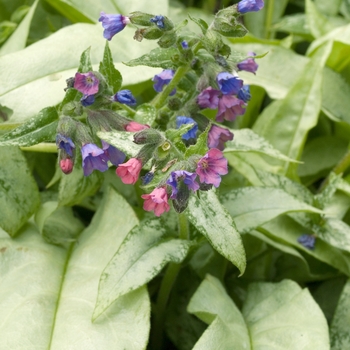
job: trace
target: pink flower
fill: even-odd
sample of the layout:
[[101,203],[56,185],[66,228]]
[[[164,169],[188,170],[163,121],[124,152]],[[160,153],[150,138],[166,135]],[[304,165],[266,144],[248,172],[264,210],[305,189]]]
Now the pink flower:
[[234,135],[227,129],[216,125],[212,125],[210,130],[208,134],[208,147],[211,148],[216,148],[222,151],[225,147],[224,143],[227,141],[232,141]]
[[138,123],[134,121],[130,121],[129,123],[124,126],[126,127],[124,127],[127,132],[136,132],[141,131],[141,130],[150,128],[150,126],[148,125]]
[[92,73],[94,72],[81,73],[77,72],[75,75],[74,88],[79,91],[83,93],[85,95],[92,95],[97,93],[99,88],[99,79]]
[[143,209],[147,211],[154,211],[154,214],[159,217],[162,213],[170,211],[170,207],[168,203],[168,198],[167,193],[164,187],[159,187],[161,188],[156,188],[149,194],[145,194],[140,197],[144,199],[145,199],[144,206],[143,204]]
[[60,162],[60,167],[63,173],[68,174],[70,174],[73,170],[73,163],[72,159],[68,158],[64,159],[61,159]]
[[208,184],[212,184],[216,187],[220,186],[221,179],[220,175],[224,175],[228,173],[228,166],[227,159],[223,158],[223,153],[219,150],[215,148],[208,150],[206,155],[201,158],[198,162],[196,172],[199,176],[200,182]]
[[209,87],[205,89],[199,94],[197,98],[197,102],[200,108],[206,108],[215,109],[218,107],[219,101],[219,95],[222,93],[218,90],[214,90],[210,85]]
[[124,184],[135,184],[138,179],[140,172],[142,168],[142,163],[139,159],[135,158],[130,158],[126,163],[120,164],[116,170],[116,173],[121,179]]
[[224,120],[224,119],[228,121],[233,121],[235,120],[237,116],[242,115],[245,113],[245,107],[244,109],[245,103],[241,100],[234,96],[230,95],[224,95],[219,99],[218,110],[216,117],[216,121],[221,122],[225,121]]

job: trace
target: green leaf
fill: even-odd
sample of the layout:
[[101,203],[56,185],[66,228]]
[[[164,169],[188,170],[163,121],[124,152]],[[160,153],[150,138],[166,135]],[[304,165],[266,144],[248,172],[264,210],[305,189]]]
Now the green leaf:
[[222,206],[213,190],[209,191],[200,193],[200,198],[194,195],[190,197],[189,205],[185,212],[190,221],[208,240],[215,250],[216,250],[227,259],[233,263],[239,270],[241,275],[243,274],[246,266],[246,260],[245,253],[239,232],[236,229],[235,224],[232,219],[223,206]]
[[3,21],[1,22],[0,23],[0,44],[1,44],[7,40],[15,30],[17,26],[17,24],[9,21]]
[[124,64],[130,67],[140,66],[140,65],[144,66],[153,67],[159,67],[165,69],[172,69],[176,67],[172,59],[174,55],[178,55],[179,53],[177,49],[173,47],[163,49],[159,47],[154,49],[148,53],[136,59],[131,60],[127,62],[124,62]]
[[193,17],[189,14],[188,17],[189,15],[190,20],[197,24],[201,30],[203,35],[205,35],[208,29],[208,25],[207,22],[206,22],[202,19],[201,18],[197,18]]
[[93,320],[99,317],[119,298],[123,295],[131,292],[144,285],[157,275],[168,262],[181,263],[187,255],[190,245],[189,241],[178,239],[170,239],[165,237],[166,231],[163,225],[156,219],[152,219],[142,222],[129,233],[125,238],[116,254],[115,254],[102,273],[99,285],[99,290],[95,308],[93,315]]
[[185,158],[189,158],[191,156],[196,154],[203,155],[207,153],[208,149],[208,133],[210,129],[210,126],[208,126],[205,131],[202,132],[197,139],[196,144],[191,146],[186,149]]
[[106,43],[102,62],[100,62],[99,70],[101,74],[103,74],[106,79],[107,83],[113,88],[113,93],[115,93],[119,91],[122,85],[122,77],[119,71],[115,68],[112,55],[109,46],[108,41],[106,41]]
[[249,129],[242,129],[240,130],[231,130],[234,134],[234,140],[226,142],[226,148],[224,149],[224,153],[235,152],[251,152],[263,154],[278,159],[289,162],[297,162],[293,159],[288,157],[283,154],[278,150],[271,145],[264,137],[260,136],[253,131]]
[[152,126],[154,122],[157,117],[157,112],[156,108],[152,105],[147,103],[144,103],[138,107],[136,113],[134,117],[135,121],[140,122],[138,123],[146,124],[150,126]]
[[27,40],[32,19],[37,6],[39,0],[36,0],[31,7],[29,11],[25,17],[18,26],[14,32],[8,40],[4,44],[0,49],[0,56],[3,55],[18,51],[26,47]]
[[40,201],[38,188],[30,172],[25,158],[20,150],[16,147],[8,146],[1,147],[0,168],[0,227],[4,229],[10,236],[14,236],[35,211],[39,205]]
[[327,16],[335,16],[338,14],[342,0],[334,0],[330,2],[327,0],[315,0],[315,4],[319,11]]
[[239,232],[248,232],[252,229],[264,224],[265,223],[282,214],[303,211],[301,212],[322,213],[320,210],[298,200],[292,196],[280,189],[270,187],[266,188],[260,187],[247,187],[234,190],[224,195],[223,196],[223,204],[233,218]]
[[349,329],[348,325],[350,324],[350,280],[348,280],[343,290],[334,315],[331,325],[330,329],[331,345],[331,350],[341,350],[346,349],[350,347],[350,342]]
[[[109,188],[91,224],[81,235],[78,241],[68,250],[44,242],[34,225],[27,225],[18,238],[13,239],[5,238],[0,240],[0,270],[1,292],[0,305],[2,316],[6,321],[0,329],[0,348],[21,349],[33,348],[38,349],[65,349],[77,347],[85,350],[106,349],[128,349],[133,350],[146,349],[150,324],[150,304],[146,288],[141,288],[134,292],[120,298],[106,314],[95,325],[90,321],[97,294],[98,283],[101,273],[131,228],[138,223],[136,216],[125,200],[113,190]],[[22,332],[20,337],[13,337],[12,329]]]
[[68,207],[58,207],[58,202],[54,201],[49,201],[44,203],[43,203],[35,215],[35,221],[38,226],[40,232],[47,242],[50,243],[65,246],[65,247],[75,241],[78,234],[83,230],[84,226],[80,220],[74,216],[72,209]]
[[139,152],[141,147],[133,142],[133,137],[134,133],[130,132],[120,131],[118,131],[114,130],[116,131],[106,132],[98,132],[97,135],[99,138],[103,140],[122,151],[123,152],[130,157],[134,157]]
[[58,115],[56,109],[53,107],[47,107],[40,111],[38,115],[30,119],[25,123],[4,135],[0,136],[0,146],[6,145],[21,146],[30,146],[42,142],[55,140],[56,132],[58,121]]
[[293,34],[304,37],[307,41],[312,41],[312,37],[310,31],[307,21],[306,15],[304,13],[300,14],[296,14],[284,16],[279,22],[273,25],[273,29],[277,31],[285,32]]
[[223,349],[247,349],[251,350],[260,349],[301,349],[329,349],[329,339],[327,322],[321,310],[307,289],[302,290],[299,285],[290,280],[285,280],[279,283],[254,283],[249,286],[247,296],[243,306],[242,315],[228,295],[218,279],[208,275],[193,296],[188,307],[188,311],[210,325],[195,345],[194,350],[201,350],[218,348]]
[[59,191],[58,198],[59,206],[72,206],[78,204],[86,197],[93,195],[98,189],[102,184],[103,180],[103,176],[100,172],[95,170],[92,174],[88,176],[84,176],[83,170],[80,164],[81,159],[79,156],[79,164],[77,159],[75,165],[71,174],[67,175],[62,175],[59,186]]

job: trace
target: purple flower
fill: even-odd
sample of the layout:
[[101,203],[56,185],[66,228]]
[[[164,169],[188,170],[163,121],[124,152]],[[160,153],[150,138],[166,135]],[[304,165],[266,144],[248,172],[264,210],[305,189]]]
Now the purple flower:
[[249,85],[244,85],[240,91],[239,91],[237,96],[238,98],[246,103],[251,99],[250,89]]
[[221,122],[225,121],[224,120],[224,119],[228,121],[234,121],[235,120],[237,116],[242,115],[245,113],[245,107],[244,109],[245,104],[242,100],[234,96],[228,95],[223,95],[220,99],[219,101],[218,110],[216,117],[216,121]]
[[300,236],[297,241],[306,248],[310,250],[312,250],[315,248],[315,244],[316,238],[314,235],[306,234],[304,234]]
[[95,95],[83,95],[83,96],[80,100],[81,104],[85,107],[87,107],[91,105],[95,102]]
[[199,189],[199,184],[194,180],[197,176],[197,174],[195,173],[191,173],[183,170],[179,170],[171,173],[170,176],[166,182],[166,183],[172,187],[172,193],[170,197],[172,199],[176,199],[176,198],[178,191],[178,182],[181,181],[190,189],[195,192]]
[[[155,83],[153,86],[156,92],[162,92],[164,85],[165,85],[169,84],[173,77],[175,73],[175,71],[170,69],[165,69],[167,70],[163,70],[160,74],[155,75],[153,79],[152,79]],[[170,94],[170,95],[174,95],[176,93],[176,89],[174,89]]]
[[238,11],[241,13],[253,12],[261,10],[264,6],[264,1],[262,0],[243,0],[239,2],[237,6]]
[[145,175],[141,177],[142,183],[143,185],[147,185],[148,184],[153,180],[154,176],[154,172],[151,171],[145,174]]
[[183,40],[181,43],[182,48],[186,50],[187,48],[188,50],[189,46],[186,40]]
[[163,29],[164,29],[165,25],[164,27],[164,16],[160,15],[156,15],[156,16],[150,19],[150,22],[155,23],[158,28]]
[[[237,68],[240,70],[246,71],[255,74],[258,68],[258,64],[255,62],[254,58],[248,58],[237,64]],[[251,56],[255,56],[257,55],[253,52],[249,52],[248,55]]]
[[134,96],[132,94],[130,90],[124,89],[126,90],[121,90],[114,95],[111,99],[113,101],[128,105],[136,105],[136,100]]
[[243,85],[243,80],[240,79],[227,72],[222,72],[217,75],[216,79],[220,90],[224,95],[236,95],[242,87]]
[[220,175],[224,175],[228,173],[228,166],[227,159],[224,158],[222,153],[220,150],[213,148],[208,151],[206,155],[201,158],[198,162],[196,172],[199,176],[200,182],[213,185],[216,187],[220,186],[221,179]]
[[113,36],[119,32],[124,29],[127,24],[130,23],[129,17],[124,16],[120,14],[106,14],[102,11],[100,14],[99,22],[102,22],[102,25],[104,29],[103,35],[105,39],[110,40],[111,40]]
[[208,147],[211,148],[216,148],[222,151],[225,147],[224,143],[227,141],[232,141],[234,135],[227,129],[216,125],[212,125],[208,134]]
[[92,95],[97,93],[99,88],[99,79],[92,73],[94,72],[82,73],[78,73],[78,71],[75,75],[74,86],[75,89],[81,92],[85,95]]
[[82,157],[82,164],[84,172],[84,176],[89,176],[94,170],[98,170],[102,172],[108,170],[108,163],[107,165],[108,158],[105,154],[104,150],[101,149],[94,144],[90,143],[83,145],[81,149]]
[[126,157],[124,153],[115,147],[102,140],[102,148],[106,156],[111,163],[116,166],[124,162],[125,158]]
[[218,107],[219,101],[219,96],[222,93],[218,90],[216,90],[209,86],[209,87],[205,89],[198,95],[197,100],[197,104],[198,104],[200,108],[206,108],[215,109]]
[[75,148],[75,146],[71,138],[65,136],[59,133],[56,136],[56,144],[59,149],[63,149],[70,157],[73,157],[73,151]]
[[198,129],[198,126],[196,122],[191,118],[183,116],[178,116],[176,119],[176,126],[178,130],[183,124],[194,124],[194,125],[188,132],[183,135],[182,134],[182,139],[187,140],[191,139],[192,138],[196,138],[196,133]]

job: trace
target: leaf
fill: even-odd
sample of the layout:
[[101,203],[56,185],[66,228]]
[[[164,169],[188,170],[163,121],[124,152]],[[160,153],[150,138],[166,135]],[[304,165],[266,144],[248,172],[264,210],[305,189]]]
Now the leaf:
[[39,205],[40,201],[38,188],[30,172],[25,158],[20,150],[17,147],[5,146],[1,148],[0,167],[0,227],[4,229],[10,236],[14,236],[35,211]]
[[101,74],[103,74],[106,79],[108,84],[113,88],[113,93],[115,93],[119,91],[122,85],[122,77],[120,73],[115,67],[113,62],[113,58],[111,52],[109,48],[108,41],[106,41],[105,49],[104,52],[103,59],[100,63],[99,70]]
[[134,133],[131,132],[119,131],[114,130],[116,131],[106,132],[101,132],[101,131],[97,133],[97,136],[108,143],[117,148],[123,152],[130,157],[134,157],[139,152],[141,147],[133,142],[133,137]]
[[335,314],[332,321],[330,329],[331,345],[331,350],[341,350],[346,349],[350,347],[349,325],[350,321],[350,280],[348,280],[343,290],[336,309]]
[[50,141],[54,141],[56,134],[58,115],[56,109],[53,107],[47,107],[40,111],[38,115],[30,119],[25,123],[4,135],[0,136],[0,146],[6,145],[19,146],[30,146],[41,142]]
[[136,59],[131,60],[127,62],[124,62],[124,64],[130,67],[139,66],[139,65],[153,67],[159,67],[165,69],[172,69],[176,66],[172,60],[173,56],[179,54],[178,50],[173,47],[163,49],[159,47],[152,50],[148,53]]
[[314,349],[314,345],[318,349],[329,349],[328,327],[325,317],[317,304],[313,299],[307,289],[302,290],[296,283],[290,280],[285,280],[279,283],[254,283],[249,286],[247,296],[243,306],[243,316],[228,295],[218,279],[208,275],[193,296],[188,307],[188,311],[210,325],[195,345],[194,350],[212,349],[216,348],[225,349],[282,349]]
[[193,17],[189,14],[188,17],[189,15],[190,20],[197,24],[201,30],[203,35],[205,35],[208,29],[208,25],[207,22],[206,22],[202,19],[201,18],[197,18]]
[[207,146],[208,140],[208,134],[210,129],[209,125],[199,136],[195,144],[190,146],[186,149],[185,156],[186,160],[187,159],[191,156],[197,154],[201,155],[205,155],[208,151],[208,144]]
[[119,249],[105,268],[101,276],[99,284],[99,289],[95,309],[92,318],[94,322],[99,317],[119,298],[123,295],[131,292],[144,285],[157,275],[168,262],[181,263],[186,256],[191,245],[189,241],[178,239],[168,239],[164,237],[166,230],[157,219],[152,219],[142,222],[136,227],[126,236]]
[[156,108],[152,105],[147,103],[144,103],[138,107],[135,115],[134,118],[137,122],[151,126],[152,126],[155,121],[157,117],[157,112]]
[[306,39],[310,39],[307,41],[312,41],[312,37],[310,31],[307,21],[306,15],[304,13],[300,14],[296,14],[284,16],[279,22],[273,25],[274,30],[293,34],[304,37]]
[[4,43],[0,49],[0,56],[3,55],[18,51],[25,48],[27,41],[28,36],[31,23],[34,13],[38,4],[39,0],[36,0],[32,5],[29,11],[25,17],[21,22],[9,39]]
[[248,232],[252,229],[262,225],[265,223],[282,214],[301,211],[321,214],[322,211],[298,200],[292,196],[280,189],[270,187],[266,188],[260,187],[245,187],[230,192],[224,195],[222,199],[224,205],[234,220],[235,223],[239,232]]
[[59,186],[59,191],[58,198],[59,206],[72,206],[78,204],[86,197],[93,195],[98,189],[102,185],[103,179],[103,175],[99,172],[95,170],[92,174],[88,176],[84,176],[83,170],[80,164],[76,162],[72,172],[68,175],[62,175]]
[[260,136],[253,131],[249,129],[242,129],[240,130],[231,130],[234,134],[234,140],[226,142],[226,148],[224,149],[224,153],[235,152],[251,152],[263,154],[278,159],[290,162],[297,162],[293,159],[288,157],[283,154],[278,150],[271,145],[264,137]]
[[201,192],[200,197],[194,195],[190,197],[189,205],[185,213],[189,220],[208,240],[215,250],[216,250],[227,259],[233,263],[239,270],[241,275],[243,274],[246,266],[246,260],[245,253],[239,232],[236,229],[235,224],[232,219],[223,206],[222,206],[214,192],[212,190],[205,192]]
[[[38,349],[59,349],[80,348],[85,350],[106,349],[127,349],[134,350],[145,349],[148,341],[150,310],[150,305],[146,288],[142,288],[121,298],[113,306],[96,324],[91,323],[91,317],[97,293],[98,282],[102,271],[132,227],[138,223],[136,216],[125,200],[113,190],[106,191],[104,199],[91,224],[82,234],[77,242],[68,250],[45,243],[33,225],[28,225],[17,239],[1,239],[0,247],[1,285],[0,307],[2,311],[2,319],[6,321],[0,329],[0,348],[23,349],[33,348]],[[13,337],[12,329],[22,332],[20,337]]]

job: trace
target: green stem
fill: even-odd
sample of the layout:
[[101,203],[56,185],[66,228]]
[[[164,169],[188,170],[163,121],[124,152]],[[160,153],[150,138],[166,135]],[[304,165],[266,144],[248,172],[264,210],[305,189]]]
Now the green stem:
[[21,150],[26,151],[36,152],[51,153],[57,153],[57,148],[56,144],[52,143],[40,143],[35,145],[26,147],[20,147]]
[[125,104],[119,103],[117,103],[117,105],[126,111],[132,116],[134,116],[136,113],[136,111]]
[[[163,342],[163,332],[165,317],[165,310],[169,299],[170,293],[175,282],[181,267],[181,264],[170,263],[167,268],[166,272],[161,284],[157,299],[155,311],[155,317],[153,329],[152,342],[152,350],[161,350]],[[184,239],[188,239],[189,235],[189,228],[187,218],[183,213],[178,215],[178,220],[179,238]]]
[[266,13],[265,22],[265,35],[264,35],[266,39],[271,39],[271,28],[273,20],[274,8],[274,1],[276,0],[268,0],[267,3]]

